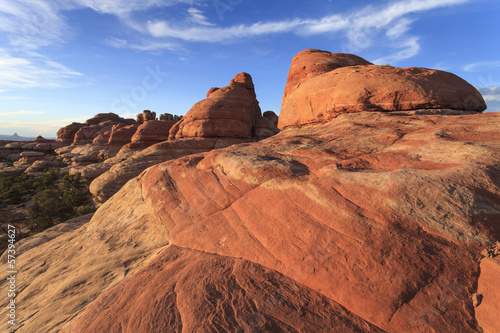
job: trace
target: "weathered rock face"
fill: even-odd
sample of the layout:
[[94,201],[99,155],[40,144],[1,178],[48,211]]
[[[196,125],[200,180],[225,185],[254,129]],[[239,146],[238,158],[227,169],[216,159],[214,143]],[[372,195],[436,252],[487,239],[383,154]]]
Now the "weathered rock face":
[[121,146],[130,142],[131,141],[133,136],[136,132],[137,131],[139,126],[136,124],[126,126],[119,124],[114,126],[113,127],[111,131],[108,143],[110,145],[121,145]]
[[96,137],[98,132],[102,129],[102,126],[96,125],[90,125],[80,128],[75,134],[73,144],[76,145],[82,145],[90,143],[92,143],[94,138]]
[[[364,112],[342,114],[328,123],[300,128],[289,128],[266,140],[188,156],[153,166],[128,183],[99,209],[89,224],[22,253],[19,269],[24,274],[19,290],[19,332],[48,331],[64,328],[67,332],[120,330],[125,332],[154,331],[156,327],[192,331],[307,331],[480,332],[476,315],[472,297],[477,287],[491,280],[479,268],[482,250],[500,238],[500,127],[500,115],[493,113],[465,115],[433,114],[426,110],[418,112]],[[6,283],[5,270],[0,276],[0,286]],[[493,295],[484,289],[484,300]],[[0,315],[6,315],[4,303]],[[483,271],[494,275],[495,269]]]
[[342,67],[345,67],[361,65],[371,65],[373,64],[362,58],[355,55],[343,53],[334,53],[313,49],[308,49],[298,53],[293,59],[290,68],[285,89],[284,98],[288,97],[289,94],[304,82],[318,76]]
[[134,124],[136,122],[132,119],[125,119],[113,113],[100,113],[93,117],[87,120],[86,120],[85,124],[88,126],[92,125],[96,125],[100,124],[105,125],[106,122],[113,123],[115,123]]
[[[342,113],[365,111],[393,111],[427,109],[450,109],[474,111],[482,111],[486,109],[486,105],[480,93],[471,85],[457,76],[447,72],[416,67],[406,68],[398,68],[355,63],[363,62],[357,57],[352,60],[353,55],[335,54],[324,52],[314,52],[311,60],[300,53],[293,61],[283,99],[279,123],[280,128],[327,121]],[[351,61],[337,61],[338,56],[342,59],[346,57]],[[332,60],[334,65],[329,65]]]
[[[206,99],[199,102],[179,121],[148,121],[143,123],[134,135],[130,144],[125,145],[117,156],[124,160],[110,168],[92,182],[90,188],[96,202],[103,202],[113,195],[130,179],[137,176],[146,168],[164,161],[231,145],[263,139],[278,133],[277,122],[278,117],[271,111],[266,111],[266,116],[262,116],[256,97],[252,80],[249,74],[240,73],[231,81],[229,86],[222,88],[211,88]],[[102,167],[90,169],[88,174],[95,175],[95,171],[103,171]],[[146,149],[131,157],[131,152],[142,149]],[[165,134],[170,127],[168,138]]]
[[174,121],[176,122],[183,118],[182,117],[182,116],[175,115],[168,113],[164,113],[159,116],[159,120],[164,121]]
[[252,128],[256,120],[261,117],[261,111],[257,101],[252,80],[250,75],[246,73],[240,73],[231,81],[230,85],[219,89],[211,89],[207,95],[207,99],[201,101],[195,104],[187,114],[178,123],[174,125],[170,131],[170,139],[177,139],[199,137],[219,137],[248,138],[252,138]]
[[151,263],[131,278],[107,292],[94,302],[80,317],[65,328],[62,332],[159,332],[262,332],[383,332],[322,295],[300,285],[283,275],[254,263],[244,260],[204,253],[174,246],[169,246]]

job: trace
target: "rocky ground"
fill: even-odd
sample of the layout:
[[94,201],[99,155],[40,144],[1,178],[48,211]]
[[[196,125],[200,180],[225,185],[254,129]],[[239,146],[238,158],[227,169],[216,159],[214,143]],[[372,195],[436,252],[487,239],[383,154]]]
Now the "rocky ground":
[[[19,242],[18,270],[23,273],[18,285],[18,332],[282,332],[498,332],[499,290],[497,282],[500,277],[500,114],[482,112],[486,104],[472,86],[449,73],[420,69],[379,68],[356,56],[306,49],[293,59],[279,119],[269,113],[261,115],[249,75],[240,73],[227,87],[210,90],[206,99],[196,104],[187,115],[169,127],[168,140],[132,150],[133,140],[106,156],[98,152],[109,165],[92,175],[91,190],[101,205],[95,214],[67,222]],[[77,144],[58,150],[60,156],[77,163],[78,149],[96,151],[101,144]],[[75,165],[81,170],[91,170],[93,163]],[[0,285],[6,286],[5,269],[0,274]],[[232,119],[230,128],[222,128],[226,119]],[[146,121],[136,127],[157,125]],[[146,112],[138,120],[153,117]],[[384,84],[388,76],[393,85]]]

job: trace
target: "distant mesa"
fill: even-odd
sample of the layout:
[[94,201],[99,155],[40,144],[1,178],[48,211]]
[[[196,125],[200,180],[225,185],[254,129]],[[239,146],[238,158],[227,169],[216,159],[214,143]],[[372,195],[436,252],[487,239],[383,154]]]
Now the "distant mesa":
[[20,136],[16,133],[12,134],[14,135],[0,135],[0,140],[9,141],[31,141],[35,139],[34,137],[26,137]]
[[423,109],[448,109],[481,112],[486,109],[485,101],[475,87],[453,74],[442,71],[416,67],[402,68],[387,66],[376,66],[359,57],[353,55],[315,50],[306,50],[297,54],[292,61],[284,94],[281,109],[279,127],[298,126],[311,123],[327,121],[343,113],[369,111],[405,111]]

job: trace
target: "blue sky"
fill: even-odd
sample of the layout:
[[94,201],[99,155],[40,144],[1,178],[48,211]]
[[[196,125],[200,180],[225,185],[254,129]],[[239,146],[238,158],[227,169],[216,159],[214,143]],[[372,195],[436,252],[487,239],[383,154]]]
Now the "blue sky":
[[161,113],[185,114],[192,105],[203,98],[210,87],[227,85],[236,73],[247,72],[252,75],[262,110],[272,110],[278,113],[291,59],[302,49],[314,48],[337,52],[353,53],[377,64],[389,64],[400,67],[418,66],[445,70],[457,74],[479,88],[487,102],[489,111],[500,111],[500,46],[497,20],[500,16],[500,0],[395,0],[391,1],[337,0],[282,1],[236,0],[0,0],[0,134],[39,135],[54,137],[58,128],[74,121],[82,122],[100,112],[114,112],[126,117],[133,117],[146,108]]

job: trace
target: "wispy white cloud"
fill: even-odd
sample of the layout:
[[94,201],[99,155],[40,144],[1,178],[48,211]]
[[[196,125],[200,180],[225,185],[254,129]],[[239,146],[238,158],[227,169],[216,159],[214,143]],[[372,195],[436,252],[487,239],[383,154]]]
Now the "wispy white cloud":
[[491,61],[487,62],[477,62],[469,64],[465,66],[464,66],[463,70],[467,72],[482,71],[500,67],[500,61]]
[[359,9],[356,13],[332,15],[317,19],[300,19],[264,22],[259,22],[245,25],[243,24],[225,27],[178,24],[174,24],[165,20],[149,20],[146,24],[146,29],[154,38],[175,39],[191,42],[209,42],[214,43],[219,42],[238,41],[245,38],[250,38],[258,36],[291,33],[302,36],[307,36],[331,33],[344,33],[348,40],[350,49],[354,51],[369,48],[381,33],[385,33],[385,37],[391,40],[393,44],[398,46],[394,53],[383,59],[403,60],[415,55],[420,51],[419,36],[406,36],[415,20],[406,16],[435,9],[464,4],[470,0],[400,0],[400,1],[379,7],[369,6]]
[[122,17],[129,16],[132,12],[145,11],[152,8],[158,8],[167,7],[179,4],[186,4],[190,5],[203,2],[208,0],[137,0],[133,1],[127,0],[66,0],[65,3],[64,9],[90,8],[102,14],[110,14]]
[[140,51],[154,51],[165,50],[178,51],[184,48],[177,43],[164,41],[152,40],[146,39],[148,40],[143,40],[139,42],[131,42],[127,40],[119,38],[109,38],[104,41],[108,45],[117,48],[123,48],[132,49]]
[[72,70],[59,63],[53,61],[33,52],[24,54],[24,56],[13,56],[5,50],[0,49],[0,87],[13,87],[22,88],[41,87],[50,88],[63,87],[71,85],[71,80],[84,75]]
[[0,31],[4,33],[9,42],[12,46],[24,49],[36,49],[36,48],[62,42],[70,33],[70,29],[59,12],[59,6],[55,2],[42,0],[38,1],[26,0],[0,0]]
[[189,17],[188,20],[197,24],[203,25],[206,26],[213,26],[216,24],[209,22],[208,18],[204,15],[202,11],[196,8],[190,7],[188,10]]

